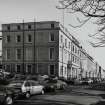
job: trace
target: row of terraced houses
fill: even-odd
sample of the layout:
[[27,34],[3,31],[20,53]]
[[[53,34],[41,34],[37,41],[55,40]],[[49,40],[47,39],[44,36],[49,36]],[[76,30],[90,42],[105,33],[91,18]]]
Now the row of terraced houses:
[[100,65],[83,49],[79,41],[72,35],[70,33],[65,27],[58,22],[54,21],[44,21],[42,22],[34,22],[20,23],[2,24],[2,59],[3,67],[6,71],[18,73],[29,74],[54,75],[59,77],[70,78],[87,78],[85,77],[92,78],[101,78],[105,76],[103,75],[104,71]]

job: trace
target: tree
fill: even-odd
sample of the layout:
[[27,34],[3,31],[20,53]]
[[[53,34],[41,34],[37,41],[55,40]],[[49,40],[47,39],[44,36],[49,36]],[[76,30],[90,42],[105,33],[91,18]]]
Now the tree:
[[90,42],[93,47],[105,47],[105,0],[60,0],[59,3],[60,5],[56,7],[59,9],[64,9],[68,11],[70,13],[74,13],[78,12],[82,13],[85,17],[85,20],[84,21],[80,21],[80,20],[78,17],[77,19],[80,23],[80,25],[78,26],[71,26],[74,27],[81,27],[83,25],[92,18],[95,18],[96,20],[95,24],[99,25],[98,26],[98,29],[96,33],[93,35],[88,35],[91,37],[97,39],[97,42],[93,43],[94,42]]

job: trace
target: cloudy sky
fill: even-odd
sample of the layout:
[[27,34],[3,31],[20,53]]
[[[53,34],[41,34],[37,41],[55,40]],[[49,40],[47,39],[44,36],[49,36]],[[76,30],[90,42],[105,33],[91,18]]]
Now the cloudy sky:
[[[20,22],[24,19],[25,22],[33,21],[34,19],[35,17],[36,19],[36,21],[61,21],[59,22],[63,23],[63,12],[60,10],[56,9],[57,4],[58,0],[0,0],[0,24],[7,23]],[[64,21],[64,25],[70,32],[73,35],[83,44],[83,46],[90,55],[104,68],[105,68],[105,60],[104,62],[105,56],[105,48],[94,48],[90,46],[88,42],[91,39],[88,36],[88,34],[91,34],[96,32],[97,28],[96,26],[92,24],[93,22],[92,20],[90,21],[86,24],[80,28],[71,28],[69,24],[75,25],[74,26],[78,24],[77,19],[77,17],[83,17],[82,15],[78,14],[68,14],[65,10]],[[82,19],[84,18],[79,18]]]

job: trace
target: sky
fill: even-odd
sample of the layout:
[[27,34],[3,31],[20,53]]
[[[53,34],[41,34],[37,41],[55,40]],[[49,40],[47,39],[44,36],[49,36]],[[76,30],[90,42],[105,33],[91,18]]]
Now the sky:
[[[63,14],[62,10],[58,10],[56,7],[58,4],[58,0],[0,0],[0,25],[3,24],[7,23],[22,22],[24,18],[25,23],[26,22],[30,22],[35,20],[34,19],[35,17],[36,21],[58,21],[62,23],[63,25]],[[65,11],[64,16],[64,26],[69,30],[71,34],[77,38],[81,43],[83,47],[95,60],[96,61],[105,69],[105,60],[104,62],[105,56],[105,48],[93,48],[89,43],[90,39],[91,40],[88,36],[90,34],[92,34],[96,32],[97,31],[97,27],[94,23],[93,25],[94,20],[92,20],[88,22],[80,28],[74,28],[69,25],[70,24],[76,26],[78,24],[77,17],[80,17],[78,18],[83,19],[83,15],[81,14],[71,14],[66,12],[68,11]],[[0,48],[1,50],[1,45]]]

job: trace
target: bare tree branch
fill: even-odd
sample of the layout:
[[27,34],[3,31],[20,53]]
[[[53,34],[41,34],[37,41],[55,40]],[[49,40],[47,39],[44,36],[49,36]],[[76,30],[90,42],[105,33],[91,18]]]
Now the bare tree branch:
[[79,25],[74,26],[70,24],[68,25],[74,28],[81,27],[88,22],[91,18],[90,16],[88,19],[80,21],[79,17],[78,19],[77,19],[80,24],[81,25]]
[[76,26],[74,26],[70,24],[68,25],[74,28],[81,27],[86,23],[92,18],[94,18],[98,20],[94,23],[98,25],[98,29],[96,33],[93,35],[88,35],[92,38],[98,40],[98,42],[96,43],[89,42],[92,46],[97,47],[105,47],[105,0],[60,0],[59,2],[60,6],[56,7],[59,9],[63,9],[67,10],[68,13],[72,13],[81,12],[85,17],[85,18],[82,22],[79,17],[78,19],[77,17],[77,20],[80,24]]

